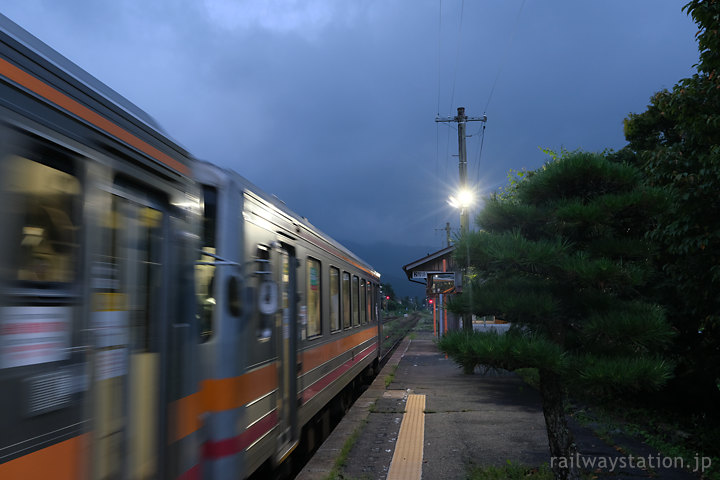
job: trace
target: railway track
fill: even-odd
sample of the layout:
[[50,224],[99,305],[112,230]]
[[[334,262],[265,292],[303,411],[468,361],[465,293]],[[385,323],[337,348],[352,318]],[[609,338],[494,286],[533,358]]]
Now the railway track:
[[383,334],[380,340],[380,355],[379,370],[385,364],[399,344],[418,322],[420,315],[416,312],[411,312],[407,317],[403,316],[390,316],[383,319]]
[[342,392],[331,401],[326,409],[318,414],[308,423],[303,431],[302,440],[289,462],[281,466],[283,471],[262,469],[252,476],[251,480],[264,480],[269,478],[281,480],[294,478],[336,426],[354,403],[371,383],[401,342],[415,326],[420,318],[418,313],[414,312],[404,316],[391,316],[383,318],[383,333],[380,348],[380,358],[378,367],[361,374]]

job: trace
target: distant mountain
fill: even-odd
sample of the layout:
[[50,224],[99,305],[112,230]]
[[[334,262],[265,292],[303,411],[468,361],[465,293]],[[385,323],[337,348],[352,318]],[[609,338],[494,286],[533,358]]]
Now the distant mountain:
[[402,268],[402,267],[438,250],[438,248],[426,246],[414,246],[400,245],[383,242],[371,244],[364,244],[353,241],[346,241],[340,240],[340,243],[364,260],[372,265],[374,269],[381,273],[381,282],[391,284],[396,294],[400,297],[407,296],[425,298],[425,289],[424,285],[409,281]]

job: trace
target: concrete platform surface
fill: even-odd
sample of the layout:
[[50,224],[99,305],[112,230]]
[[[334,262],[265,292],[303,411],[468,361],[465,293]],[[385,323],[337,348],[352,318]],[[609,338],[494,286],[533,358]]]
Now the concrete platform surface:
[[[327,480],[335,478],[358,480],[386,480],[389,471],[409,394],[425,395],[424,440],[421,475],[423,479],[465,479],[470,466],[501,466],[509,462],[533,466],[551,463],[539,393],[512,373],[492,370],[466,375],[457,365],[438,350],[431,332],[417,331],[403,341],[371,386],[360,398],[307,465],[296,478],[300,480]],[[649,478],[671,480],[688,480],[700,477],[676,468],[664,468],[656,452],[639,442],[624,445],[622,454],[615,445],[607,445],[588,429],[571,422],[571,427],[581,454],[590,460],[605,461],[604,468],[595,469],[598,478],[628,479]],[[659,468],[637,468],[637,462],[627,466],[627,454],[655,458]],[[354,434],[355,439],[342,467],[332,476],[331,471],[344,446]],[[615,468],[610,469],[613,457]],[[626,466],[621,469],[622,457]]]

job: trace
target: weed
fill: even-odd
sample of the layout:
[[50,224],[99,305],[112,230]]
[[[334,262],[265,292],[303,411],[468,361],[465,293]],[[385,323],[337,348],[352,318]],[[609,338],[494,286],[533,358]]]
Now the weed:
[[[664,456],[673,458],[682,457],[687,465],[695,465],[697,456],[711,457],[711,469],[705,472],[703,477],[712,480],[720,480],[720,457],[713,455],[718,435],[716,431],[704,432],[700,426],[688,433],[684,432],[680,425],[665,416],[661,412],[640,408],[626,408],[616,403],[611,410],[598,406],[591,408],[570,408],[569,413],[581,424],[592,429],[601,439],[610,445],[614,444],[613,434],[623,433],[637,439],[661,452]],[[628,454],[624,449],[618,447],[621,452]]]
[[398,365],[394,365],[390,374],[386,375],[385,379],[385,387],[387,388],[394,380],[396,371],[398,367]]
[[506,465],[499,467],[490,466],[486,467],[480,467],[474,466],[470,468],[467,479],[472,480],[522,480],[529,478],[540,480],[554,480],[552,472],[546,464],[539,467],[530,467],[513,463],[508,460]]
[[346,465],[348,456],[364,428],[367,423],[367,419],[365,419],[353,432],[347,439],[334,463],[333,467],[324,480],[335,480],[339,478],[346,478],[341,476],[340,470]]
[[522,368],[514,371],[523,381],[535,389],[539,389],[539,374],[537,368]]

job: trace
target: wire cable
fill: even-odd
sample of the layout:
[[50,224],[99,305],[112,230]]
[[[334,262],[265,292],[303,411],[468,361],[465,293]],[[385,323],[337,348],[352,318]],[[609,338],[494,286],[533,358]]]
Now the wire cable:
[[442,55],[441,57],[442,45],[442,0],[439,0],[439,5],[438,38],[438,84],[437,107],[437,116],[441,115],[440,114],[441,85],[441,63]]
[[[439,0],[438,32],[438,62],[437,66],[438,70],[438,82],[437,105],[437,115],[439,118],[440,112],[441,88],[441,63],[442,55],[441,57],[442,45],[442,0]],[[441,192],[441,184],[439,174],[439,164],[440,160],[439,155],[439,135],[440,137],[439,128],[439,123],[436,122],[436,151],[435,168],[436,192]],[[439,214],[436,209],[434,223],[437,223]]]
[[516,16],[515,23],[510,39],[507,45],[504,53],[502,57],[501,63],[491,88],[488,100],[484,109],[484,113],[487,113],[488,108],[500,76],[508,57],[508,54],[514,42],[518,27],[521,14],[524,6],[527,0],[522,0],[520,7]]
[[[439,123],[436,122],[436,154],[435,175],[436,185],[435,189],[436,195],[440,194],[442,188],[442,184],[440,178],[439,172],[440,168],[439,147],[439,139],[440,135],[439,128]],[[433,209],[435,213],[434,223],[437,224],[438,220],[439,212],[437,209]],[[442,198],[437,200],[442,201]]]
[[476,185],[479,185],[480,181],[480,161],[484,144],[485,130],[486,127],[483,123],[482,130],[481,128],[482,133],[480,141],[480,145],[478,153],[477,158],[475,169],[476,169],[475,182]]
[[450,109],[452,112],[453,107],[457,76],[458,68],[459,67],[460,51],[462,43],[462,28],[463,22],[464,4],[464,0],[462,0],[461,3],[459,24],[458,33],[458,42],[456,56],[455,66],[453,78],[453,82],[451,98],[450,105]]

